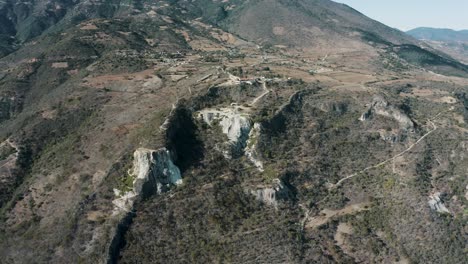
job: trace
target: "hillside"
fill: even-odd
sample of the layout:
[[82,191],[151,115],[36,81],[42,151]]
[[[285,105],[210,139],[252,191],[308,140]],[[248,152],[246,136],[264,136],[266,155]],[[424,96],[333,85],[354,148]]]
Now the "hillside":
[[466,64],[468,63],[468,30],[454,31],[456,30],[446,29],[422,28],[418,28],[409,31],[406,33],[412,36],[425,42],[432,47],[441,51]]
[[73,2],[65,1],[52,1],[44,4],[26,1],[16,6],[12,0],[1,3],[0,12],[4,20],[0,32],[5,38],[12,37],[21,43],[47,32],[59,31],[64,28],[90,18],[122,16],[141,16],[141,13],[156,9],[172,17],[182,20],[200,18],[205,22],[217,25],[241,37],[261,43],[274,43],[278,45],[292,45],[304,47],[320,47],[332,43],[341,45],[343,49],[352,47],[360,44],[356,39],[381,37],[377,42],[390,42],[396,44],[407,43],[415,43],[413,39],[409,38],[404,34],[375,21],[371,20],[354,10],[344,5],[325,0],[305,1],[280,1],[276,0],[258,1],[241,1],[237,0],[223,1],[198,0],[194,1],[160,1],[155,3],[142,1],[133,2],[127,4],[116,1]]
[[270,0],[241,1],[237,0],[223,1],[198,0],[189,2],[177,0],[153,2],[140,1],[128,3],[113,1],[73,2],[66,1],[38,2],[23,2],[19,5],[15,5],[13,0],[8,0],[0,4],[0,15],[4,20],[0,29],[0,56],[8,54],[43,33],[60,32],[87,19],[120,17],[140,20],[160,14],[172,19],[177,24],[196,19],[202,22],[216,26],[223,30],[234,34],[245,40],[252,41],[261,45],[273,45],[309,49],[325,54],[338,51],[345,52],[356,50],[372,53],[383,48],[400,50],[399,45],[412,46],[409,63],[442,74],[466,76],[468,68],[442,53],[425,46],[423,50],[419,49],[417,41],[405,34],[366,17],[348,6],[327,0],[315,0],[311,1],[297,0],[292,1]]
[[464,263],[466,255],[468,190],[466,153],[468,145],[468,67],[404,34],[366,17],[350,7],[330,1],[235,0],[101,1],[23,1],[7,0],[0,3],[0,165],[0,262],[5,263]]
[[430,40],[433,41],[456,42],[458,41],[463,42],[468,42],[468,30],[460,30],[458,31],[450,29],[444,29],[432,28],[422,27],[407,31],[406,33],[418,39]]

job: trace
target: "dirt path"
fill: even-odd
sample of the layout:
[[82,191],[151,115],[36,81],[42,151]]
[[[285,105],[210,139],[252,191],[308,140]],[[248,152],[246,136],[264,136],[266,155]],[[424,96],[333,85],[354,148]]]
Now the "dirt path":
[[272,91],[268,89],[266,85],[266,80],[262,80],[261,82],[263,90],[264,90],[264,92],[253,100],[250,105],[255,105],[258,101],[271,92]]
[[172,107],[170,112],[163,123],[160,127],[161,132],[162,131],[166,131],[169,126],[169,122],[175,109],[176,109],[179,102],[179,99],[177,99],[175,103],[172,104]]
[[333,217],[337,217],[345,215],[352,214],[363,211],[370,210],[370,203],[359,203],[357,204],[352,204],[338,210],[334,210],[326,209],[322,210],[319,215],[309,218],[308,217],[304,219],[304,227],[307,229],[314,229],[330,221]]
[[[396,159],[402,156],[411,150],[428,136],[438,129],[438,128],[431,120],[427,120],[433,127],[434,128],[425,134],[414,143],[411,145],[405,150],[397,155],[390,158],[375,165],[371,166],[368,167],[360,171],[350,175],[340,180],[335,184],[330,184],[328,189],[332,189],[337,187],[341,185],[344,181],[348,180],[365,172],[372,169],[377,168],[395,160]],[[435,118],[440,115],[440,113],[435,117]]]
[[[336,216],[340,216],[344,215],[363,211],[368,209],[369,203],[363,203],[359,204],[350,205],[340,210],[335,210],[325,209],[317,216],[310,218],[310,210],[307,210],[304,205],[299,205],[304,209],[305,213],[304,218],[300,222],[302,230],[312,228],[316,228],[328,222],[332,218]],[[332,189],[337,187],[347,180],[348,180],[362,173],[367,171],[381,166],[393,161],[398,158],[410,151],[417,145],[431,134],[437,130],[438,128],[432,120],[434,120],[443,113],[442,112],[438,114],[432,119],[427,121],[434,127],[432,129],[419,138],[416,142],[411,145],[406,149],[398,154],[390,158],[375,165],[366,168],[360,171],[350,175],[340,180],[335,184],[330,184],[329,189]]]

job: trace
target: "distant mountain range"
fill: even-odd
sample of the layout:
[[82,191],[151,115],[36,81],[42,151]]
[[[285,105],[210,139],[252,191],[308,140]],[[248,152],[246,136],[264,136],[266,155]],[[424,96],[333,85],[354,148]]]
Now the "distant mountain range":
[[447,42],[422,41],[369,18],[346,5],[324,0],[0,0],[0,263],[100,264],[153,263],[442,263],[466,263],[468,204],[467,158],[468,105],[468,66],[437,49]]
[[419,27],[421,28],[417,28],[407,31],[406,33],[418,39],[424,40],[439,41],[457,41],[468,42],[468,30],[462,30],[458,31],[451,29],[444,29],[424,27]]
[[456,59],[457,59],[466,64],[468,63],[468,30],[462,30],[458,31],[450,29],[441,29],[424,27],[420,27],[406,32],[408,34],[412,36],[417,39],[421,40],[425,42],[434,48],[440,50]]

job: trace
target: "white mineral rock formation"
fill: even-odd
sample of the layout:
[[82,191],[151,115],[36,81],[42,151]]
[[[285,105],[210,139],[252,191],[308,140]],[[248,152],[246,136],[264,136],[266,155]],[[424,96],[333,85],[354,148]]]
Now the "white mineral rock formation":
[[123,192],[114,188],[114,194],[119,197],[113,201],[114,207],[114,214],[117,214],[121,212],[128,212],[132,209],[135,202],[139,197],[145,193],[151,194],[154,193],[160,194],[168,190],[171,185],[178,185],[182,183],[181,173],[178,167],[173,162],[170,153],[165,147],[158,150],[152,150],[141,148],[134,151],[134,158],[133,171],[129,174],[134,177],[132,190],[123,193]]
[[429,202],[428,202],[431,209],[436,211],[440,213],[450,213],[450,212],[443,203],[440,198],[440,195],[442,195],[438,192],[429,196],[430,199]]
[[259,123],[255,123],[249,134],[249,138],[248,138],[245,150],[245,154],[253,164],[257,167],[259,171],[263,172],[264,171],[263,162],[262,163],[260,154],[257,149],[258,138],[260,137],[261,131],[261,126]]
[[289,190],[280,179],[275,179],[272,185],[267,187],[268,186],[263,186],[255,190],[251,190],[250,193],[256,197],[256,199],[268,205],[277,207],[279,199],[283,198],[283,199],[288,197],[289,195]]
[[236,107],[231,108],[211,109],[205,109],[199,112],[199,117],[205,121],[208,125],[212,126],[215,121],[218,122],[222,129],[222,132],[227,135],[229,141],[228,143],[231,147],[232,152],[227,154],[227,156],[232,157],[232,153],[235,153],[242,151],[246,146],[246,142],[248,138],[251,128],[251,123],[250,119],[248,115],[240,113]]
[[400,128],[408,130],[412,130],[414,128],[414,124],[410,118],[404,113],[400,110],[389,104],[383,97],[379,96],[375,96],[372,103],[366,112],[362,114],[359,120],[364,121],[368,120],[373,114],[379,115],[395,119],[400,125]]

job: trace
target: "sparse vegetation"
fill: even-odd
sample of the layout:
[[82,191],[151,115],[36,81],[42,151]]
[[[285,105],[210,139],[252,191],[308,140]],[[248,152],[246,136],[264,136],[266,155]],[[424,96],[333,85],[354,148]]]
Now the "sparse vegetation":
[[[466,76],[466,66],[433,50],[419,47],[417,42],[399,32],[369,19],[345,6],[326,1],[210,1],[139,1],[118,3],[110,1],[88,5],[61,2],[55,9],[38,0],[20,5],[0,4],[0,139],[13,145],[0,148],[0,255],[5,263],[115,263],[201,263],[392,263],[396,262],[463,263],[466,253],[466,224],[468,202],[466,198],[466,133],[468,118],[467,82],[451,75]],[[138,148],[159,149],[164,147],[170,151],[171,159],[182,173],[183,182],[165,193],[140,197],[126,218],[115,215],[114,189],[126,192],[133,188],[133,153]],[[254,136],[230,157],[229,139],[216,120],[208,125],[196,114],[205,109],[236,109],[242,116],[262,125],[261,133]],[[244,154],[244,145],[255,148],[264,167],[263,171]],[[440,213],[427,203],[436,191],[447,209]],[[415,125],[408,128],[400,124],[405,115]],[[375,95],[385,97],[387,102],[374,102]],[[236,120],[228,129],[236,133]],[[371,108],[374,103],[380,103],[382,109]],[[3,17],[22,17],[6,21]]]

